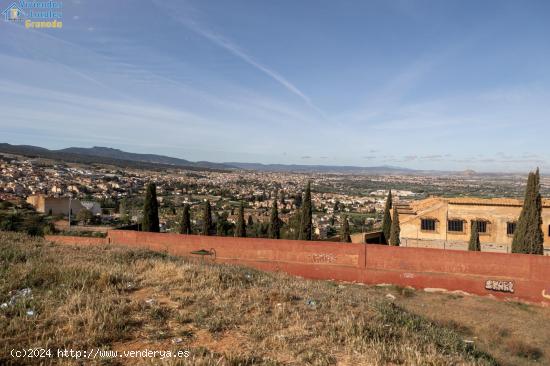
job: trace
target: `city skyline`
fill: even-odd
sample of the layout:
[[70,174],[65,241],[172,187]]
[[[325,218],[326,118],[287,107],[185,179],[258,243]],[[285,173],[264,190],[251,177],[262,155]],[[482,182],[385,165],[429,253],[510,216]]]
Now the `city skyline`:
[[230,3],[153,1],[134,6],[121,3],[73,1],[63,3],[63,30],[26,29],[20,24],[1,22],[3,36],[0,40],[0,96],[5,117],[0,123],[5,142],[56,148],[75,146],[107,146],[132,152],[162,154],[195,161],[372,166],[393,165],[416,169],[500,171],[526,172],[540,166],[543,171],[550,161],[543,130],[548,123],[550,82],[546,67],[550,62],[550,47],[544,38],[550,31],[544,16],[550,10],[548,3],[477,2],[380,2],[333,4],[328,2],[278,3],[235,2]]

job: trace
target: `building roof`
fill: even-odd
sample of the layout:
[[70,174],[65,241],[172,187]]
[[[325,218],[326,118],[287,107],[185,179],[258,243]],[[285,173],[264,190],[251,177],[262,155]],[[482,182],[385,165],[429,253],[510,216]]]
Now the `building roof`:
[[[447,203],[451,205],[466,205],[489,206],[502,206],[523,207],[523,200],[512,198],[488,198],[466,197],[456,197],[452,198],[440,197],[430,197],[423,200],[409,202],[408,205],[411,211],[415,213],[431,207],[439,203]],[[550,208],[550,199],[543,199],[543,207],[547,207]]]
[[[460,197],[458,198],[454,198],[448,199],[449,204],[477,205],[496,206],[523,206],[523,200],[519,199],[509,198],[490,198],[486,199],[480,198]],[[550,207],[550,199],[542,199],[543,206]]]

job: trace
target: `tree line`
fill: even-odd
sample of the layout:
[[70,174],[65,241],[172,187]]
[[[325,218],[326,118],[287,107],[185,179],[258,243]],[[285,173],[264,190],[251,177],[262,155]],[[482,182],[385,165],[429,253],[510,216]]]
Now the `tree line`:
[[[260,234],[272,239],[281,239],[284,222],[280,219],[277,199],[275,198],[272,206],[268,224],[256,223],[256,233],[249,233],[255,227],[252,217],[245,218],[245,201],[240,201],[235,224],[228,223],[226,212],[218,215],[215,226],[213,218],[212,208],[209,200],[205,200],[201,205],[201,215],[202,219],[198,233],[202,235],[213,235],[226,236],[232,230],[235,237],[245,237]],[[311,195],[311,184],[309,181],[304,189],[304,193],[297,196],[296,202],[298,209],[294,216],[290,218],[287,230],[287,237],[300,240],[313,240],[314,236],[313,221],[313,205]],[[141,225],[141,231],[160,232],[159,213],[159,206],[156,194],[156,183],[148,183],[146,190],[143,208],[143,217]],[[197,232],[192,228],[191,218],[191,206],[186,203],[183,208],[179,230],[180,234],[192,234]],[[344,215],[341,236],[343,242],[351,242],[349,220]],[[276,192],[273,197],[279,197]]]

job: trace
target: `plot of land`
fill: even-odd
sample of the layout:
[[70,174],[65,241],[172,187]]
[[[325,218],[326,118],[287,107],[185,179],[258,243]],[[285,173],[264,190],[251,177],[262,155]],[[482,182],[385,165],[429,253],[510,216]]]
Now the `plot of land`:
[[163,360],[125,357],[84,360],[86,364],[132,365],[136,364],[199,365],[472,365],[521,365],[550,363],[550,309],[454,293],[427,293],[406,288],[367,286],[300,279],[277,273],[264,273],[242,267],[193,262],[149,251],[112,247],[85,248],[53,245],[42,240],[18,234],[0,233],[0,305],[0,332],[0,364],[81,364],[73,359],[16,359],[9,355],[12,348],[36,348],[87,350],[98,347],[104,351],[153,350],[189,350],[189,358]]

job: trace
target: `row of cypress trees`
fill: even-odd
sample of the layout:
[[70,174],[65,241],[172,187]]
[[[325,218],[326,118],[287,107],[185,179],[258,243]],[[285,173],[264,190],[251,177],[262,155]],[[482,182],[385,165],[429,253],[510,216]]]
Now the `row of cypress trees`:
[[[296,229],[297,233],[296,237],[301,240],[312,240],[313,236],[313,225],[312,221],[313,207],[311,196],[311,183],[307,182],[303,196],[300,195],[299,221],[299,225]],[[142,231],[159,232],[158,205],[156,194],[156,187],[153,182],[147,185],[144,207],[144,214],[142,224]],[[274,239],[279,239],[281,235],[282,222],[279,217],[278,206],[276,199],[271,209],[270,220],[268,230],[268,237]],[[203,203],[203,220],[201,233],[204,235],[213,235],[212,212],[210,203],[208,200]],[[246,222],[244,216],[244,202],[240,202],[235,231],[235,237],[246,237]],[[184,205],[180,229],[180,233],[189,235],[192,231],[191,224],[191,216],[189,203]],[[341,235],[344,242],[351,242],[349,224],[346,216],[344,217],[342,231]]]
[[[295,228],[298,232],[296,236],[299,240],[312,240],[313,236],[313,225],[312,220],[313,206],[311,196],[311,184],[309,181],[306,186],[303,197],[300,195],[299,227]],[[159,232],[158,203],[156,192],[156,186],[153,182],[147,185],[144,206],[144,212],[142,224],[142,231],[155,232]],[[282,222],[279,218],[277,199],[275,200],[272,207],[268,231],[268,238],[276,239],[280,239]],[[204,235],[213,235],[212,212],[210,203],[207,199],[203,205],[203,220],[201,233]],[[244,216],[244,202],[241,201],[239,208],[235,232],[235,237],[246,237],[246,222]],[[180,233],[185,234],[192,234],[190,205],[185,203],[180,228]],[[341,242],[351,242],[350,230],[348,218],[344,214],[341,232]]]
[[[158,202],[156,192],[156,187],[155,183],[149,183],[146,189],[141,230],[148,232],[160,232],[158,210]],[[275,200],[271,211],[270,220],[268,231],[268,237],[274,239],[280,239],[281,220],[279,218],[277,201]],[[206,200],[203,205],[203,220],[201,233],[204,235],[213,235],[213,230],[212,211],[210,202]],[[185,234],[192,234],[190,204],[185,204],[183,210],[182,218],[180,228],[180,233]],[[246,222],[244,216],[244,202],[241,201],[239,208],[238,217],[235,232],[235,237],[246,237]],[[311,209],[311,196],[309,192],[309,206]],[[311,213],[310,215],[310,224],[311,222]]]

